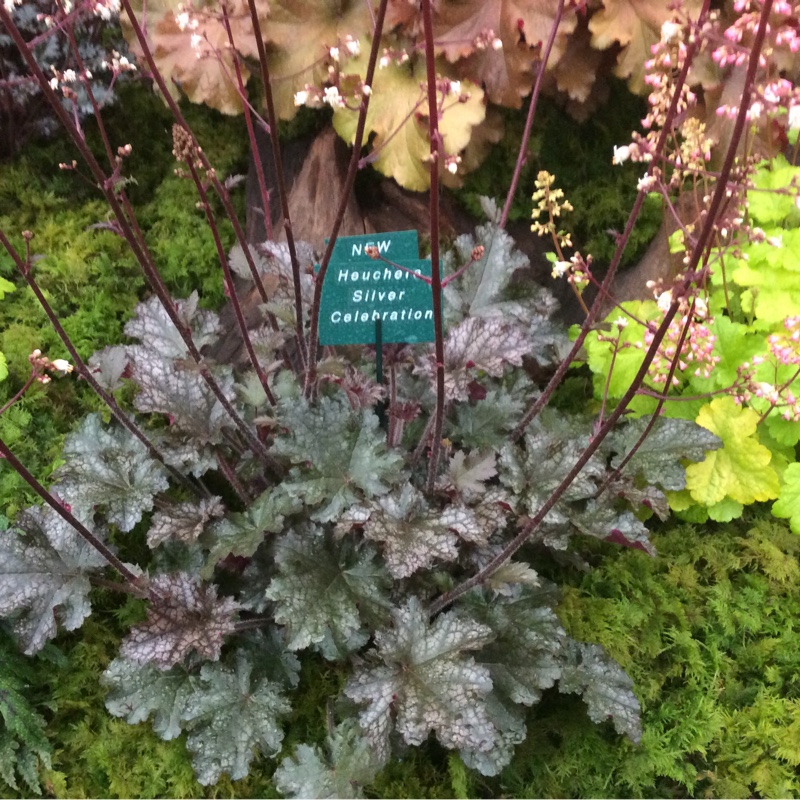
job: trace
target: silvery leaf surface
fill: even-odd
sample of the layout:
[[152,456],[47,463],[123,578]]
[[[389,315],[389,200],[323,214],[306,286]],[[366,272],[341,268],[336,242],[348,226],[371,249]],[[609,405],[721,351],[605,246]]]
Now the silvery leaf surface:
[[143,513],[152,509],[155,495],[168,489],[168,482],[163,465],[151,457],[144,445],[127,430],[117,425],[104,426],[98,413],[86,415],[79,429],[66,438],[63,451],[65,462],[56,473],[59,491],[77,497],[80,503],[88,507],[104,507],[108,521],[127,533],[141,520]]
[[485,700],[492,688],[489,670],[465,652],[485,646],[493,637],[491,628],[451,612],[444,613],[430,623],[427,612],[413,596],[404,606],[393,611],[393,629],[380,631],[375,636],[376,648],[367,655],[373,666],[360,667],[345,686],[345,694],[357,703],[367,705],[359,714],[361,726],[380,758],[388,758],[389,736],[394,728],[411,745],[420,745],[433,730],[444,747],[488,752],[495,746],[497,731],[490,719]]
[[[58,622],[67,630],[77,629],[91,612],[89,593],[91,587],[89,576],[107,565],[105,559],[50,507],[34,507],[21,513],[15,525],[0,533],[0,616],[9,617],[26,654],[30,655],[41,650],[47,641],[56,635]],[[75,516],[91,528],[91,513],[75,508]]]

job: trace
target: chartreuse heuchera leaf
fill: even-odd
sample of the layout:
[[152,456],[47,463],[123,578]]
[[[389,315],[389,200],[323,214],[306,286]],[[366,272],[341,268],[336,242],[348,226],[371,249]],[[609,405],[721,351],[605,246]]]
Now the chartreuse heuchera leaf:
[[691,465],[686,469],[687,486],[694,501],[710,507],[726,498],[744,504],[777,498],[780,490],[778,475],[770,464],[772,457],[771,451],[758,442],[756,430],[759,415],[751,409],[739,407],[729,396],[714,400],[702,408],[697,419],[698,424],[715,434],[722,441],[723,447],[709,452],[703,462]]
[[772,512],[776,517],[789,519],[791,528],[794,533],[800,533],[800,464],[794,463],[789,465],[783,473],[779,498],[772,506]]

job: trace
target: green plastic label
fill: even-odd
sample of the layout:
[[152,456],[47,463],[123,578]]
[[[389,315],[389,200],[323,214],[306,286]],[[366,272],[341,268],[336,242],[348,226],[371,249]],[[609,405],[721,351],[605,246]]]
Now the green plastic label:
[[[381,325],[381,338],[384,343],[416,343],[434,341],[434,332],[431,285],[423,279],[431,277],[431,261],[418,258],[418,243],[416,230],[338,238],[325,278],[320,307],[319,337],[321,345],[375,344],[377,325]],[[377,247],[384,260],[371,258],[365,251],[369,247]]]

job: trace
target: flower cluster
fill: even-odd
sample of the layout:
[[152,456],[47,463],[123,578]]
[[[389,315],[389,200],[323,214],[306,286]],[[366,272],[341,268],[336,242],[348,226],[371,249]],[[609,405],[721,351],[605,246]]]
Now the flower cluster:
[[[666,384],[669,373],[676,358],[678,371],[684,372],[693,368],[693,376],[700,378],[709,378],[713,369],[720,361],[720,357],[714,354],[716,338],[708,326],[713,320],[707,317],[708,311],[705,299],[696,296],[693,303],[685,298],[680,301],[679,309],[680,313],[674,317],[650,366],[649,377],[656,384]],[[655,293],[658,307],[662,314],[666,314],[673,302],[672,290],[662,291],[656,289]],[[653,341],[659,324],[655,321],[647,324],[643,339],[643,347],[649,347]],[[677,387],[681,382],[676,373],[672,375],[672,386]]]
[[[562,211],[574,211],[573,207],[568,200],[564,199],[564,192],[560,189],[554,189],[555,176],[546,171],[540,171],[535,181],[536,190],[532,196],[532,200],[537,204],[532,213],[533,222],[530,229],[540,236],[548,235],[554,238],[558,247],[572,247],[571,235],[563,230],[558,230],[554,219],[560,216]],[[547,214],[547,221],[541,222],[537,220],[543,214]]]
[[49,373],[61,376],[71,373],[74,367],[65,359],[50,359],[42,354],[41,350],[35,349],[28,358],[37,381],[43,384],[51,383],[51,378]]

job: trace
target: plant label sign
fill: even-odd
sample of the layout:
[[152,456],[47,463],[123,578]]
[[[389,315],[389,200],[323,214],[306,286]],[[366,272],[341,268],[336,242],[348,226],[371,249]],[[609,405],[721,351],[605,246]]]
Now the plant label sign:
[[[378,325],[381,329],[380,339],[384,343],[416,343],[434,341],[434,331],[431,285],[421,278],[431,278],[431,261],[419,259],[418,236],[415,230],[338,238],[325,276],[320,307],[319,338],[321,345],[375,344]],[[371,258],[366,251],[374,246],[385,260]]]

